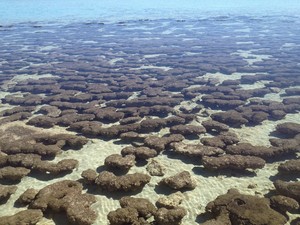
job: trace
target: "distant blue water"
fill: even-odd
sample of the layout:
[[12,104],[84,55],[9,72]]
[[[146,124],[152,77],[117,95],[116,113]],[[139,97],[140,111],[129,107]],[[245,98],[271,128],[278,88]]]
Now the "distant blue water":
[[23,22],[64,22],[88,20],[116,21],[134,19],[151,19],[172,18],[183,19],[191,17],[203,17],[212,15],[241,14],[241,15],[257,13],[267,15],[274,13],[288,15],[297,15],[300,10],[300,0],[244,0],[187,0],[183,1],[175,0],[170,1],[164,0],[89,0],[0,0],[0,24]]

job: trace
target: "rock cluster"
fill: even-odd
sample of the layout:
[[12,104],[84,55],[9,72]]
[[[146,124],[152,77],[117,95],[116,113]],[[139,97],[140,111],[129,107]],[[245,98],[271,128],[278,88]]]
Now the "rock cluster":
[[107,191],[111,192],[118,191],[131,192],[141,190],[146,184],[150,182],[151,177],[148,175],[140,173],[128,174],[120,176],[115,176],[113,172],[104,171],[98,174],[95,172],[91,170],[87,170],[82,173],[82,176],[85,182],[96,185],[101,189]]

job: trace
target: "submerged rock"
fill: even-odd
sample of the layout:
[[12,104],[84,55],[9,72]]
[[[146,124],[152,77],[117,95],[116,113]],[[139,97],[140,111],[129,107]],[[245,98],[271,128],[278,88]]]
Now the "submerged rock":
[[291,174],[300,175],[300,159],[293,159],[295,160],[290,160],[283,163],[279,165],[278,170],[280,173]]
[[0,179],[4,180],[19,181],[24,177],[30,173],[30,170],[22,167],[9,167],[11,166],[7,167],[0,168]]
[[12,194],[14,194],[17,189],[17,186],[8,186],[0,185],[0,204],[1,204],[7,200],[8,199],[9,199]]
[[152,159],[148,164],[146,168],[146,169],[152,177],[153,176],[164,176],[166,168],[162,165],[159,161]]
[[155,214],[157,210],[155,206],[147,199],[143,198],[126,197],[122,197],[119,201],[122,208],[133,208],[137,210],[139,217],[148,218],[149,218]]
[[89,225],[93,223],[97,217],[96,213],[89,207],[96,202],[95,196],[88,194],[81,194],[83,187],[79,182],[75,181],[68,180],[64,180],[49,185],[41,189],[37,194],[32,202],[30,203],[29,208],[42,210],[44,212],[48,211],[61,212],[61,211],[65,212],[70,223],[76,225]]
[[183,171],[167,178],[162,179],[159,184],[167,185],[169,187],[175,190],[190,189],[195,189],[196,185],[196,181],[193,179],[188,171]]
[[170,209],[162,208],[158,209],[157,213],[155,215],[155,220],[158,225],[180,225],[182,220],[185,215],[186,217],[187,212],[184,208],[180,207],[175,207],[177,208]]
[[229,225],[233,224],[229,221],[234,221],[234,224],[261,225],[271,224],[274,225],[284,225],[287,221],[286,217],[271,208],[270,205],[269,200],[265,198],[261,198],[254,196],[241,194],[235,189],[230,189],[227,194],[218,196],[215,200],[209,203],[206,207],[206,212],[211,214],[215,219],[208,222],[204,223],[205,225],[220,224],[224,224]]
[[31,203],[35,198],[38,192],[38,191],[32,188],[29,188],[31,189],[27,189],[23,194],[21,194],[17,200],[17,202],[23,205],[26,205]]
[[11,216],[6,216],[0,217],[0,225],[34,225],[36,224],[42,219],[43,215],[42,211],[41,210],[33,209],[28,209],[19,212]]
[[121,154],[124,156],[129,155],[133,155],[138,159],[143,159],[143,160],[155,157],[157,155],[157,151],[153,149],[146,147],[136,147],[128,146],[130,147],[126,147],[121,150]]
[[177,126],[173,126],[170,128],[170,132],[174,134],[182,134],[183,136],[192,135],[197,135],[202,134],[206,132],[206,130],[205,128],[201,126],[189,125],[175,125]]
[[264,167],[266,162],[262,159],[258,157],[252,156],[232,155],[222,155],[224,156],[214,157],[207,157],[207,156],[202,158],[202,161],[204,168],[215,170],[230,169],[237,170],[256,169],[260,169]]
[[165,208],[170,209],[178,207],[180,205],[184,198],[184,195],[179,191],[174,193],[173,193],[167,196],[160,197],[156,202],[156,206],[159,208]]
[[276,190],[279,194],[292,198],[300,202],[300,181],[291,182],[287,182],[280,180],[276,180],[274,183]]
[[284,123],[277,125],[276,130],[276,132],[280,133],[280,134],[292,136],[292,137],[300,133],[300,124],[291,122],[288,122]]
[[114,225],[137,224],[137,225],[142,223],[139,223],[138,212],[135,208],[119,208],[118,210],[112,211],[108,213],[107,217],[110,223],[110,225]]
[[111,169],[115,169],[128,170],[133,166],[134,166],[136,162],[135,160],[135,156],[133,155],[125,155],[124,157],[121,155],[117,154],[113,154],[107,157],[106,156],[105,163],[104,161],[105,166]]
[[173,143],[172,142],[171,147],[174,151],[176,153],[188,156],[192,158],[197,157],[200,159],[201,158],[204,156],[216,156],[224,153],[224,152],[221,148],[213,147],[197,144],[186,144],[182,142],[176,142],[178,143]]
[[95,180],[95,184],[99,186],[102,189],[110,192],[119,191],[125,191],[127,192],[132,191],[136,191],[142,189],[146,184],[150,182],[151,177],[148,175],[140,173],[128,174],[121,176],[117,176],[112,173],[107,171],[104,171],[99,174]]

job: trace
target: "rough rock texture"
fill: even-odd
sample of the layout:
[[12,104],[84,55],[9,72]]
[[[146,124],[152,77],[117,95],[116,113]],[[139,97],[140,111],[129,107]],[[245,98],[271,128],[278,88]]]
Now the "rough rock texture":
[[[222,224],[221,221],[225,224],[232,225],[230,224],[242,225],[240,224],[255,225],[282,225],[286,223],[287,219],[281,214],[274,210],[270,208],[269,200],[265,198],[260,198],[255,196],[247,195],[240,194],[237,189],[230,189],[227,194],[218,196],[215,200],[209,203],[206,207],[206,212],[210,213],[216,218],[214,222],[206,223],[206,225],[211,224]],[[232,224],[227,222],[232,221]]]
[[137,210],[139,217],[148,218],[149,218],[155,214],[157,209],[156,208],[148,199],[142,198],[127,197],[123,197],[119,200],[121,208],[126,208],[131,207],[129,208],[134,208]]
[[30,173],[30,170],[22,167],[11,167],[10,166],[6,167],[0,168],[0,179],[15,181],[19,181],[24,177]]
[[165,137],[151,136],[146,137],[144,141],[145,145],[158,151],[162,151],[165,150],[166,146],[173,142],[179,142],[183,140],[184,140],[184,136],[183,136],[180,134],[174,134]]
[[1,204],[7,200],[12,194],[14,194],[17,189],[17,186],[8,186],[0,185],[0,204]]
[[253,146],[252,144],[248,143],[239,143],[236,145],[227,146],[225,151],[229,154],[238,155],[251,156],[255,156],[260,157],[264,159],[270,159],[270,157],[275,156],[276,153],[274,148],[270,147],[262,146]]
[[281,173],[291,174],[300,175],[300,159],[293,159],[295,160],[290,160],[283,163],[279,165],[278,170]]
[[158,209],[157,213],[155,215],[155,220],[158,225],[180,225],[183,218],[187,213],[187,212],[184,208],[180,207],[175,207],[177,208],[170,209],[162,208]]
[[197,135],[202,134],[206,132],[206,130],[205,128],[201,126],[189,125],[175,125],[177,126],[173,126],[170,128],[170,132],[174,134],[182,134],[183,136],[192,135]]
[[152,159],[148,164],[146,168],[146,169],[151,176],[164,176],[166,168],[162,165],[159,161]]
[[11,216],[6,216],[0,217],[0,225],[34,225],[36,224],[42,219],[43,215],[42,211],[41,210],[33,209],[28,209],[19,212]]
[[33,165],[32,170],[35,170],[42,173],[51,174],[59,174],[73,172],[71,171],[77,167],[79,163],[77,160],[71,159],[63,159],[57,163],[53,163],[45,161],[41,161],[35,165]]
[[110,225],[124,225],[129,224],[136,225],[140,224],[139,221],[138,215],[138,211],[134,208],[120,208],[116,210],[108,213],[107,217],[110,223]]
[[277,125],[276,130],[276,132],[280,133],[280,134],[292,136],[292,137],[300,133],[300,124],[291,122],[288,122],[284,123]]
[[229,130],[229,126],[225,125],[227,124],[222,123],[212,120],[209,120],[202,122],[202,124],[206,129],[209,132],[215,132],[219,133],[222,132],[226,131],[225,132]]
[[193,179],[188,171],[184,171],[179,173],[178,173],[173,176],[166,178],[162,179],[159,184],[167,185],[169,187],[175,190],[190,189],[194,189],[196,186],[196,181]]
[[134,166],[136,161],[135,160],[135,156],[130,154],[131,155],[125,155],[124,157],[121,155],[117,154],[113,154],[107,157],[106,156],[105,163],[104,161],[105,166],[111,169],[115,169],[128,170],[133,166]]
[[279,194],[292,198],[300,202],[300,181],[291,182],[287,182],[279,180],[276,180],[274,183],[276,190]]
[[235,144],[239,142],[239,140],[236,134],[231,132],[221,132],[220,134],[214,137],[205,137],[200,140],[202,144],[213,147],[216,147],[224,149],[226,148],[226,146]]
[[255,169],[259,169],[263,168],[265,164],[264,160],[258,157],[252,156],[231,155],[222,155],[224,156],[214,157],[203,157],[202,160],[203,166],[208,169],[214,170],[231,169],[238,170]]
[[23,205],[25,205],[29,204],[34,200],[36,195],[37,195],[38,191],[32,188],[29,189],[28,189],[22,194],[21,194],[17,200],[17,202]]
[[216,156],[224,153],[224,151],[222,149],[215,147],[206,146],[198,144],[194,145],[195,144],[186,144],[182,142],[176,142],[178,143],[173,143],[172,142],[171,147],[174,151],[176,153],[188,156],[193,158],[194,157],[202,158],[204,156]]
[[241,114],[236,111],[232,110],[228,110],[230,111],[223,112],[219,112],[211,115],[212,119],[222,123],[224,123],[230,126],[235,127],[239,127],[244,124],[248,123],[249,121],[242,116]]
[[184,198],[184,195],[179,191],[174,193],[173,193],[167,196],[160,197],[156,202],[156,206],[159,208],[165,208],[170,209],[178,207],[180,205]]
[[97,216],[95,212],[89,207],[96,202],[95,196],[87,194],[81,194],[83,186],[79,182],[68,180],[63,180],[47,186],[40,190],[37,194],[34,199],[28,207],[35,209],[40,209],[44,212],[50,210],[57,212],[64,211],[67,215],[69,222],[73,224],[84,225],[88,225],[92,224],[95,220]]
[[299,209],[299,205],[297,201],[291,198],[285,196],[279,195],[275,195],[277,196],[272,196],[270,199],[270,203],[272,208],[278,211],[283,213],[288,212],[286,211],[292,212],[298,209]]
[[133,155],[138,159],[147,159],[155,157],[157,155],[157,151],[153,149],[146,147],[135,147],[129,146],[127,147],[126,147],[121,150],[121,154],[124,156],[129,155]]
[[150,182],[151,177],[148,175],[140,173],[128,174],[121,176],[117,176],[112,173],[107,171],[104,171],[99,174],[95,180],[95,182],[101,189],[112,192],[115,191],[126,191],[126,192],[139,190],[143,188],[146,184]]
[[85,183],[90,184],[94,184],[96,179],[98,175],[97,172],[91,169],[86,169],[88,170],[83,171],[81,175]]

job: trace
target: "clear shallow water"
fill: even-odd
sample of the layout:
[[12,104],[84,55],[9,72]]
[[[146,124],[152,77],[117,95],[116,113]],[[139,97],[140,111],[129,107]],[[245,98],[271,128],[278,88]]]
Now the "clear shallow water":
[[182,1],[177,0],[173,1],[161,1],[157,0],[151,1],[147,1],[129,0],[125,1],[109,0],[62,0],[0,0],[0,24],[19,22],[34,22],[41,21],[45,22],[49,21],[64,22],[88,20],[116,21],[134,19],[151,19],[174,18],[178,19],[189,18],[200,18],[210,16],[216,16],[234,14],[242,15],[253,14],[269,15],[274,13],[288,15],[297,15],[300,10],[300,1],[295,0],[279,1],[258,0],[251,1],[251,5],[247,0],[234,0],[224,1],[220,0],[210,1],[207,0],[201,1],[194,0]]

